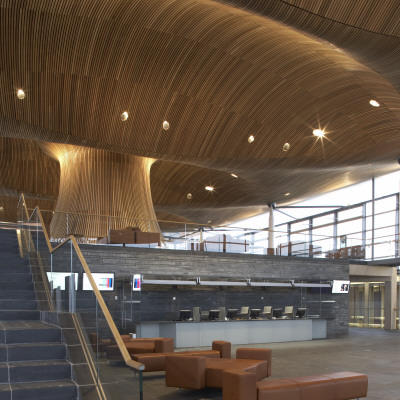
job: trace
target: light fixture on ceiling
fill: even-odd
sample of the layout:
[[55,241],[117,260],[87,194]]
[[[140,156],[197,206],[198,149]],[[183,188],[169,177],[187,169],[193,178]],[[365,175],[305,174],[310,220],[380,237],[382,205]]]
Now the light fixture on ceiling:
[[128,112],[126,112],[126,111],[122,113],[120,117],[121,121],[126,121],[128,118],[129,117]]
[[285,151],[285,152],[289,150],[290,148],[290,144],[289,143],[285,143],[283,146],[283,151]]
[[210,191],[210,192],[214,191],[214,187],[212,186],[205,186],[205,190]]
[[374,107],[379,107],[380,105],[381,104],[377,101],[373,99],[372,98],[369,102],[370,105]]
[[285,196],[289,196],[290,194],[290,192],[288,192],[283,195]]
[[253,135],[250,135],[248,138],[248,142],[250,143],[254,142],[255,138]]
[[187,199],[190,199],[188,200],[192,199],[192,194],[190,193],[187,194]]
[[324,137],[325,134],[324,130],[318,129],[314,129],[313,132],[314,135],[320,138]]
[[25,98],[25,93],[22,89],[18,89],[20,90],[17,90],[17,95],[18,99],[22,100],[23,99]]
[[231,172],[231,176],[234,178],[238,178],[238,176],[236,174],[232,173]]
[[3,212],[4,211],[4,207],[2,206],[0,206],[0,212]]
[[211,223],[213,221],[210,220],[208,221],[207,222],[207,223]]
[[162,126],[164,130],[168,130],[170,127],[170,125],[168,121],[164,121]]

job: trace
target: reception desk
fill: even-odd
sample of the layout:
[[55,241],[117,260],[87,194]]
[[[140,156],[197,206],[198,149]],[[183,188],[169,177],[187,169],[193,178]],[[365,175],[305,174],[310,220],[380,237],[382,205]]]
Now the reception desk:
[[221,321],[183,322],[164,322],[160,321],[156,322],[144,322],[137,324],[136,329],[137,337],[147,338],[148,337],[169,337],[174,338],[175,348],[200,347],[209,346],[213,340],[222,340],[229,341],[233,344],[253,344],[278,342],[301,341],[317,339],[323,339],[327,337],[327,320],[318,318],[306,318],[302,319],[249,320]]

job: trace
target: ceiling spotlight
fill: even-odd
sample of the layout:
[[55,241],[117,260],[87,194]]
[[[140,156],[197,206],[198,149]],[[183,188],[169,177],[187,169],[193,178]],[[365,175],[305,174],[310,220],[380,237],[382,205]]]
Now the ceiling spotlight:
[[17,95],[18,99],[22,100],[23,99],[25,98],[25,92],[21,89],[20,89],[17,91]]
[[190,199],[188,200],[192,199],[192,194],[190,193],[187,194],[187,199]]
[[0,206],[0,212],[3,212],[4,211],[4,207],[2,206]]
[[206,190],[211,192],[214,191],[214,187],[212,186],[206,186],[205,189]]
[[253,135],[252,135],[248,137],[248,142],[250,143],[254,142],[255,139]]
[[285,143],[283,146],[283,151],[285,151],[285,152],[289,150],[290,146],[290,144],[289,143]]
[[162,126],[164,130],[168,130],[170,127],[170,125],[168,121],[164,121]]
[[129,115],[128,116],[128,111],[127,113],[126,111],[122,113],[120,117],[122,121],[126,121],[127,120]]
[[284,196],[289,196],[290,194],[290,192],[286,193],[285,192]]
[[236,174],[232,173],[231,172],[231,176],[235,178],[239,178],[238,177]]
[[380,103],[378,101],[371,99],[369,102],[370,105],[374,107],[379,107],[380,105]]
[[319,137],[320,138],[324,137],[325,133],[323,130],[319,129],[314,129],[313,132],[314,135]]
[[207,222],[207,223],[211,223],[213,221],[210,220],[208,221]]

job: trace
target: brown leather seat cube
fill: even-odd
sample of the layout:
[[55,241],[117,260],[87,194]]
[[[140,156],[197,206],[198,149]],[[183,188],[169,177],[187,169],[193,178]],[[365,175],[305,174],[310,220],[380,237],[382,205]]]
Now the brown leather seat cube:
[[188,356],[198,356],[208,358],[220,358],[220,354],[218,351],[210,350],[201,350],[197,351],[172,352],[164,353],[137,354],[132,355],[132,359],[144,365],[145,367],[145,372],[165,371],[166,367],[166,357],[175,355]]
[[319,375],[314,375],[310,376],[291,378],[287,379],[300,385],[301,400],[322,400],[335,400],[335,381],[327,376]]
[[263,360],[267,361],[267,367],[266,376],[271,376],[272,370],[272,351],[271,349],[261,348],[237,348],[236,353],[236,358],[239,359]]
[[223,400],[237,400],[241,399],[252,400],[257,400],[256,376],[254,374],[239,370],[228,370],[223,372],[222,378]]
[[212,344],[212,350],[216,350],[220,352],[220,357],[223,358],[231,358],[231,342],[225,341],[213,341]]
[[[257,400],[301,400],[301,393],[300,386],[298,383],[285,379],[279,379],[275,380],[265,380],[257,383]],[[240,398],[244,399],[245,397]]]
[[267,361],[258,360],[238,359],[206,359],[206,386],[211,387],[222,388],[223,384],[223,372],[229,370],[245,371],[254,374],[256,380],[260,380],[266,378],[267,365]]
[[165,366],[165,382],[167,387],[173,387],[195,389],[201,389],[205,387],[205,363],[206,359],[203,357],[191,357],[185,356],[171,355],[166,357]]
[[326,374],[323,375],[330,378],[335,381],[335,390],[336,400],[345,400],[349,399],[366,397],[368,388],[368,377],[363,374],[351,372],[341,372]]

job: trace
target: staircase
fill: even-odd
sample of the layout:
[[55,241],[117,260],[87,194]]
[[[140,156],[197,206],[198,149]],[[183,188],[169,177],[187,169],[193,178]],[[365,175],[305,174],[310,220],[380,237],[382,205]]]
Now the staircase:
[[77,387],[72,380],[72,370],[70,362],[66,358],[66,345],[62,342],[61,329],[40,321],[40,315],[30,268],[28,261],[20,258],[15,230],[0,229],[0,400],[72,400],[78,398]]

